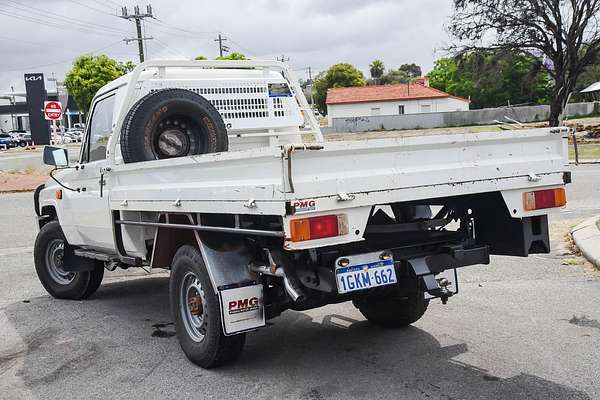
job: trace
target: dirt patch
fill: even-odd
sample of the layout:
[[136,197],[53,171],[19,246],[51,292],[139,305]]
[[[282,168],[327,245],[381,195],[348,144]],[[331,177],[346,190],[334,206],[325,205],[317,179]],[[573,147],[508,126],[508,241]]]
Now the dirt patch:
[[26,171],[24,172],[0,172],[0,193],[26,192],[35,190],[36,187],[44,183],[48,180],[48,176],[37,172],[30,173]]

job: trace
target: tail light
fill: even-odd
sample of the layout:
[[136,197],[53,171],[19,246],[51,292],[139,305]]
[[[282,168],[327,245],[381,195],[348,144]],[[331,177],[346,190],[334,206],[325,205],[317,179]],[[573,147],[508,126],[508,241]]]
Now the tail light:
[[344,235],[348,233],[347,215],[329,215],[292,220],[290,223],[291,233],[291,238],[292,242],[296,242],[319,239]]
[[561,207],[567,204],[566,193],[565,188],[555,188],[557,189],[552,189],[529,192],[523,194],[524,209],[527,211],[550,208]]

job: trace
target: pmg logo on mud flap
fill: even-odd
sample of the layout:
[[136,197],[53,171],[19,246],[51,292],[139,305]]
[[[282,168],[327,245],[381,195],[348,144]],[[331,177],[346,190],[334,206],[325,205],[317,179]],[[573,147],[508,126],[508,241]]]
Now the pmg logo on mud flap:
[[292,207],[294,207],[296,211],[296,213],[304,213],[314,211],[316,211],[317,207],[317,205],[316,200],[312,199],[307,199],[309,200],[296,200],[291,203]]
[[237,300],[229,301],[228,306],[228,312],[230,315],[248,312],[255,311],[259,309],[259,299],[256,297],[249,298],[241,299]]

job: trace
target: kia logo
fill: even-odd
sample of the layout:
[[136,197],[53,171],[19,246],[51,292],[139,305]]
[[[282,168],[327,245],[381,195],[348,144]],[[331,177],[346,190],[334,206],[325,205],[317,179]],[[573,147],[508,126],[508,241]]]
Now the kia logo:
[[41,75],[32,75],[30,76],[25,76],[25,81],[37,81],[42,80],[43,76]]

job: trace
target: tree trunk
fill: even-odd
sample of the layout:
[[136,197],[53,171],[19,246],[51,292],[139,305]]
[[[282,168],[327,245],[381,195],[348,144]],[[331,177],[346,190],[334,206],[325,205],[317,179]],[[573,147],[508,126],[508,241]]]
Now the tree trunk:
[[553,92],[553,96],[550,103],[550,111],[549,126],[554,127],[561,126],[564,119],[564,114],[566,110],[566,107],[570,99],[574,86],[572,79],[567,79],[568,83],[556,82],[554,91]]
[[554,96],[550,103],[550,111],[549,126],[554,127],[559,126],[561,122],[561,118],[563,113],[562,101]]

